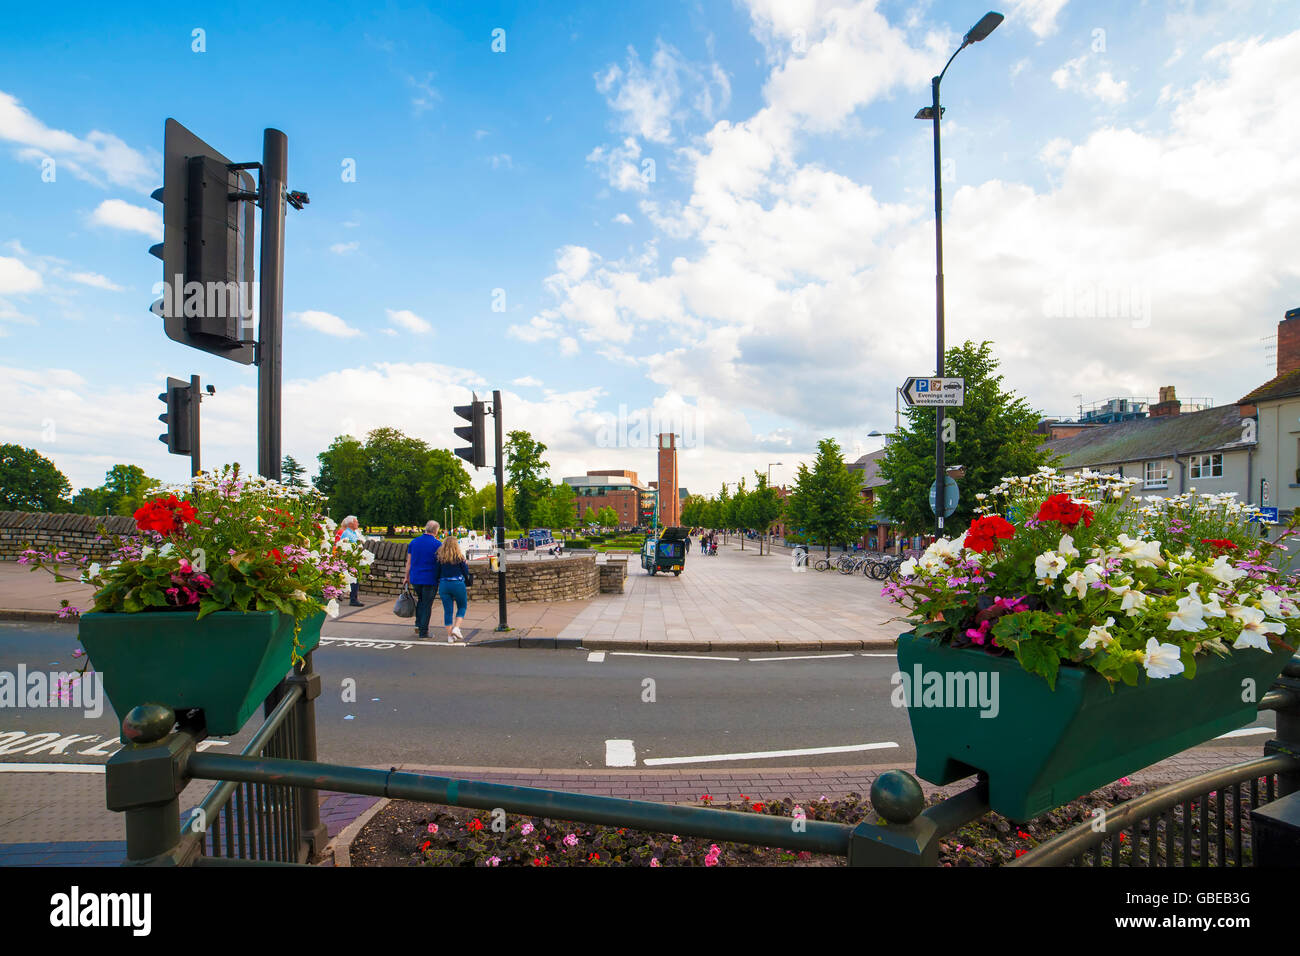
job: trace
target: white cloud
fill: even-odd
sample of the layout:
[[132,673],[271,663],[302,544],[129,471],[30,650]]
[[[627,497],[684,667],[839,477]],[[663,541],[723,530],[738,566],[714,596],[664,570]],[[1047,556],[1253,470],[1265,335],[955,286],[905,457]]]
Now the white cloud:
[[16,258],[0,256],[0,294],[19,294],[39,291],[43,285],[43,281],[39,273],[29,267],[20,260]]
[[[706,71],[691,64],[672,46],[659,41],[648,68],[642,64],[635,49],[629,46],[625,68],[612,64],[595,76],[596,89],[605,96],[609,107],[619,116],[620,128],[626,133],[654,143],[665,144],[672,142],[674,124],[683,121],[693,111],[711,123],[717,113],[728,106],[731,94],[729,78],[717,63],[712,63]],[[688,95],[690,99],[690,111],[680,103]]]
[[411,106],[416,115],[431,109],[442,98],[440,93],[432,84],[433,74],[429,72],[424,80],[419,80],[412,76],[407,77],[408,84],[415,90],[411,98]]
[[586,161],[603,168],[603,174],[610,184],[620,191],[648,192],[649,176],[643,174],[640,162],[641,149],[635,138],[627,137],[621,147],[598,146],[586,157]]
[[1009,8],[1008,19],[1012,21],[1027,21],[1030,29],[1040,40],[1055,33],[1058,29],[1057,18],[1069,0],[1008,0],[1007,4]]
[[1103,101],[1113,105],[1125,102],[1128,98],[1127,87],[1127,81],[1116,81],[1110,72],[1103,72],[1098,75],[1095,83],[1092,87],[1092,93]]
[[90,272],[79,272],[70,274],[68,278],[73,281],[82,284],[111,291],[124,291],[124,287],[120,286],[101,274]]
[[55,176],[63,168],[77,177],[100,186],[111,185],[149,191],[161,183],[156,163],[142,153],[129,147],[117,136],[96,130],[80,137],[68,132],[48,127],[30,112],[11,94],[0,91],[0,139],[17,145],[19,158],[40,165],[47,157],[55,160]]
[[118,199],[110,199],[100,203],[88,218],[92,224],[127,231],[138,232],[160,241],[163,236],[163,222],[161,213],[155,210],[133,205]]
[[560,351],[562,356],[571,356],[577,354],[580,350],[577,340],[572,337],[565,337],[560,340]]
[[544,382],[531,376],[524,376],[524,377],[513,379],[512,384],[522,387],[541,387]]
[[625,213],[620,213],[612,218],[611,222],[621,224],[629,225],[633,224],[632,219]]
[[360,245],[359,241],[352,241],[345,243],[335,243],[329,247],[331,252],[340,255],[344,255],[358,250]]
[[336,315],[327,312],[315,310],[308,310],[300,312],[291,313],[291,317],[306,326],[333,337],[348,338],[362,335],[361,331],[348,325],[343,319]]
[[408,331],[418,334],[426,334],[433,331],[432,325],[427,321],[409,310],[398,310],[386,309],[390,321]]
[[512,157],[506,153],[492,155],[489,160],[490,164],[493,169],[513,169],[513,164]]

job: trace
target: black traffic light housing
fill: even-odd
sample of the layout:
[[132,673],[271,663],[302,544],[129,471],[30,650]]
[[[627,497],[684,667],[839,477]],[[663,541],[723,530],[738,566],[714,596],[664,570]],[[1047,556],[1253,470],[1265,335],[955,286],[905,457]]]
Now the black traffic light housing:
[[189,456],[192,452],[192,416],[191,403],[198,401],[198,396],[191,394],[191,383],[176,378],[168,377],[165,391],[157,396],[166,405],[166,412],[157,416],[167,427],[167,431],[159,436],[159,440],[167,445],[168,453]]
[[485,435],[485,402],[477,399],[476,394],[472,394],[472,401],[470,405],[454,406],[455,413],[471,423],[467,426],[459,426],[454,429],[456,435],[462,439],[470,442],[470,447],[455,449],[455,454],[478,468],[484,467],[486,460]]
[[250,175],[172,118],[165,125],[164,186],[151,195],[163,204],[164,239],[149,251],[163,261],[163,296],[150,310],[163,318],[166,335],[175,341],[248,365],[255,361],[252,306],[254,283],[253,254],[255,188]]

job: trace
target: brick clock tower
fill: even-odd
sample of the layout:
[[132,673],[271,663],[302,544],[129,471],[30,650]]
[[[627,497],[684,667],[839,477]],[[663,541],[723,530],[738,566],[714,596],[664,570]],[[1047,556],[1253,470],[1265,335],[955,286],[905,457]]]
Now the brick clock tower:
[[676,436],[669,433],[658,435],[658,466],[659,520],[662,527],[670,527],[680,525],[680,512],[679,489]]

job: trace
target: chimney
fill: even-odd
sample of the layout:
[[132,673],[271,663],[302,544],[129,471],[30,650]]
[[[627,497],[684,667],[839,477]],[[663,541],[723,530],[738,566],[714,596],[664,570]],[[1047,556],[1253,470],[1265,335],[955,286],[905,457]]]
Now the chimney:
[[[1181,403],[1177,398],[1174,385],[1159,388],[1159,401],[1149,407],[1149,414],[1151,418],[1176,416],[1180,413]],[[1300,344],[1300,337],[1297,338],[1298,344]]]
[[1282,375],[1300,368],[1300,307],[1286,312],[1282,321],[1278,324],[1277,341],[1277,375]]

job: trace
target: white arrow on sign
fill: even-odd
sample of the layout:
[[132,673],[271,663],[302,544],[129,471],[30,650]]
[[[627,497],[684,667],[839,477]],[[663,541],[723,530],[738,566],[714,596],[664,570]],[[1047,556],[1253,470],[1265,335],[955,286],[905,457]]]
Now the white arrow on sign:
[[900,390],[908,406],[964,406],[964,378],[909,377]]

